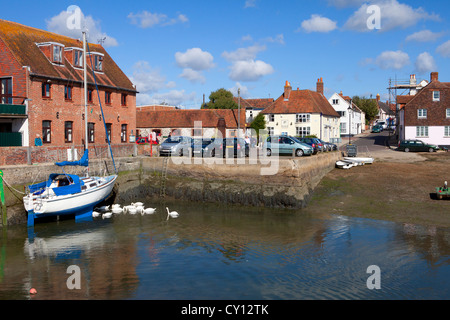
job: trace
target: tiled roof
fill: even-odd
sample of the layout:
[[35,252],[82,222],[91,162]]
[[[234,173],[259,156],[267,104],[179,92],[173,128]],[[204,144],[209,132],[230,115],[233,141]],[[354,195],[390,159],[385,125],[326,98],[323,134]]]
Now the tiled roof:
[[[18,63],[22,66],[29,66],[31,70],[31,76],[38,76],[83,82],[83,69],[75,68],[64,58],[64,64],[60,66],[53,65],[42,52],[37,45],[39,43],[55,42],[63,45],[67,48],[73,47],[83,49],[82,41],[57,34],[0,19],[0,38],[11,51]],[[101,45],[95,44],[89,44],[90,51],[100,53],[104,55],[103,66],[103,72],[96,72],[97,83],[100,85],[137,92],[131,82]],[[88,82],[93,84],[94,80],[90,66],[89,55],[88,57]],[[80,31],[80,38],[82,36]]]
[[[184,110],[162,111],[149,111],[145,109],[141,111],[137,111],[136,120],[136,128],[194,128],[195,121],[202,121],[202,128],[216,128],[218,123],[219,119],[223,118],[227,128],[238,128],[238,109],[192,109]],[[245,128],[245,111],[241,109],[241,119],[240,124],[241,128]]]
[[[271,98],[253,99],[245,99],[241,98],[240,101],[241,103],[241,107],[245,108],[264,109],[270,106],[274,103],[275,100]],[[236,97],[233,98],[236,103],[238,103],[239,99]]]
[[326,98],[321,94],[317,92],[309,90],[292,90],[290,92],[289,99],[285,99],[283,94],[269,107],[263,110],[262,113],[267,114],[285,114],[308,113],[321,113],[329,116],[340,117],[338,113],[334,109]]

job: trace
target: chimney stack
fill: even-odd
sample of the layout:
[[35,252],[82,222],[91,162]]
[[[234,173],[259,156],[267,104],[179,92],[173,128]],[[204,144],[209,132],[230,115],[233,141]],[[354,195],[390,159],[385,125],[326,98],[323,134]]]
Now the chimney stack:
[[439,73],[437,72],[432,72],[430,78],[431,81],[438,81],[439,79]]
[[376,100],[378,102],[379,102],[381,98],[379,93],[378,95],[377,93]]
[[292,90],[291,83],[290,85],[289,81],[286,81],[286,83],[284,89],[284,100],[287,101],[289,100],[290,94],[290,93]]
[[319,78],[317,82],[317,87],[316,91],[319,93],[323,95],[324,93],[324,86],[323,79],[321,78]]

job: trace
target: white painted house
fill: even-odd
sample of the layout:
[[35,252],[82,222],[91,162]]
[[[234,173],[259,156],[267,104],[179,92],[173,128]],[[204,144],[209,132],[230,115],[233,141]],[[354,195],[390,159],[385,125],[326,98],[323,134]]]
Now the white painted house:
[[341,136],[356,135],[361,133],[365,131],[365,113],[361,110],[353,103],[351,98],[347,96],[343,96],[341,91],[341,93],[334,93],[328,100],[334,109],[340,116],[340,132]]
[[262,111],[266,118],[267,129],[270,135],[286,135],[303,137],[313,135],[327,142],[331,142],[336,143],[340,141],[339,122],[339,115],[332,107],[326,98],[323,94],[324,83],[321,77],[317,83],[317,91],[307,90],[293,90],[288,80],[284,88],[284,92],[273,104]]

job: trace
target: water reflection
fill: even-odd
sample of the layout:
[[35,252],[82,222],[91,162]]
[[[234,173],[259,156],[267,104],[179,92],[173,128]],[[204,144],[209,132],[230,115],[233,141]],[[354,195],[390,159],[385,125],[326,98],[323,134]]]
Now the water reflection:
[[[179,218],[166,221],[165,203],[158,207],[157,214],[149,216],[119,215],[110,220],[101,220],[80,224],[71,221],[37,224],[31,234],[26,234],[26,228],[16,227],[4,231],[0,244],[0,299],[284,299],[449,299],[449,262],[450,240],[448,229],[430,228],[339,216],[312,216],[304,212],[280,211],[177,202],[168,204],[170,208],[181,213]],[[382,271],[382,290],[369,290],[366,285],[367,269],[371,265],[378,265]],[[66,283],[68,277],[67,268],[72,265],[80,266],[81,273],[81,290],[68,290]],[[38,290],[38,294],[32,297],[27,293],[32,286]]]

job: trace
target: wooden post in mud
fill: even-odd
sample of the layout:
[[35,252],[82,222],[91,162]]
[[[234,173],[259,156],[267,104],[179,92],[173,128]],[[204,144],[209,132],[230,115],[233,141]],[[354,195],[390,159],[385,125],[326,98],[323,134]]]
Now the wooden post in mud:
[[7,225],[7,216],[5,198],[4,194],[3,181],[3,173],[0,169],[0,198],[1,202],[0,203],[2,219],[2,225],[5,226]]

